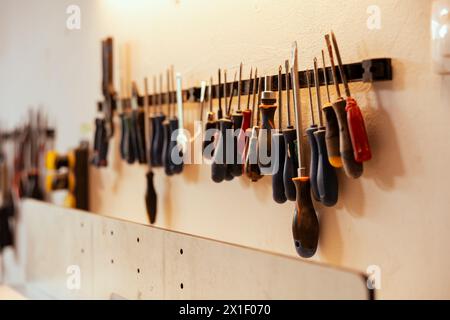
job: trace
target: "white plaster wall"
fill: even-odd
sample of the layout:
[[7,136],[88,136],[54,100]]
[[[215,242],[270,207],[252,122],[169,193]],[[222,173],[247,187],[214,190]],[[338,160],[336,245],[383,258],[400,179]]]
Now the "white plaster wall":
[[[311,67],[313,57],[323,48],[323,34],[332,29],[337,33],[345,63],[376,57],[394,58],[394,82],[369,85],[357,84],[352,88],[365,114],[375,159],[366,165],[364,178],[352,182],[340,174],[341,198],[336,208],[326,209],[318,205],[321,225],[320,249],[315,259],[327,263],[362,270],[373,264],[381,266],[382,286],[379,298],[450,298],[450,259],[447,245],[450,240],[450,200],[447,183],[450,179],[447,163],[450,156],[448,123],[450,116],[450,80],[433,74],[431,70],[429,21],[431,0],[355,0],[339,1],[323,0],[247,1],[201,0],[102,0],[39,0],[25,1],[2,0],[0,16],[0,100],[2,121],[10,126],[20,119],[30,104],[42,104],[50,113],[58,128],[57,146],[61,150],[73,147],[84,134],[80,128],[95,117],[95,100],[100,99],[100,38],[113,34],[117,44],[129,41],[132,47],[132,75],[138,80],[162,71],[171,63],[184,75],[187,87],[216,74],[217,67],[228,68],[231,75],[242,60],[248,70],[251,65],[258,66],[260,72],[276,73],[279,64],[289,57],[291,41],[300,41],[300,68]],[[253,185],[243,178],[216,186],[210,179],[209,166],[188,166],[182,176],[166,178],[162,170],[156,170],[160,212],[157,222],[158,226],[272,251],[295,255],[291,237],[292,204],[278,205],[271,200],[270,178]],[[92,211],[140,222],[147,222],[143,198],[145,188],[144,167],[123,165],[117,159],[117,148],[110,153],[112,166],[104,171],[92,170]],[[67,31],[65,9],[70,4],[79,4],[82,11],[82,28],[78,31]],[[382,9],[382,30],[369,30],[366,26],[368,6],[375,4]],[[189,106],[188,119],[194,119],[196,106]]]

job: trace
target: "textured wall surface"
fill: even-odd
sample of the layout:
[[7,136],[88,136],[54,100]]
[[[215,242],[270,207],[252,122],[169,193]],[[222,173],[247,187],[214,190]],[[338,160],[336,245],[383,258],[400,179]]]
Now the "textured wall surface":
[[[450,298],[450,260],[447,244],[450,240],[450,201],[447,183],[450,179],[447,163],[450,156],[448,121],[450,117],[450,79],[434,75],[431,70],[429,29],[431,0],[379,0],[317,1],[295,0],[276,1],[250,0],[245,1],[167,0],[142,1],[104,0],[71,0],[19,1],[3,0],[0,16],[0,100],[2,121],[9,126],[19,120],[30,104],[43,104],[58,127],[57,147],[61,150],[74,146],[85,134],[79,129],[95,117],[95,101],[100,98],[100,38],[113,34],[117,44],[130,42],[132,50],[132,77],[141,82],[143,77],[162,72],[172,63],[183,74],[186,87],[215,75],[218,67],[227,68],[232,75],[242,60],[248,73],[250,66],[257,66],[261,73],[274,73],[289,55],[292,40],[299,40],[300,69],[311,68],[313,56],[319,55],[324,43],[322,35],[333,28],[339,39],[344,62],[354,62],[365,58],[390,57],[394,59],[394,81],[370,85],[356,84],[352,89],[366,117],[374,158],[366,167],[363,179],[350,181],[340,172],[341,198],[336,208],[327,209],[317,205],[321,226],[320,248],[315,260],[364,271],[370,265],[379,265],[383,274],[380,298]],[[187,167],[182,176],[166,178],[162,170],[155,170],[160,210],[157,225],[163,227],[267,250],[295,255],[291,235],[293,204],[276,205],[272,200],[270,178],[253,185],[244,178],[216,186],[210,179],[210,167],[204,165]],[[111,167],[105,170],[92,170],[92,211],[140,222],[147,223],[143,199],[146,168],[120,164],[116,146],[111,149]],[[70,4],[79,4],[82,11],[81,31],[67,31],[65,9]],[[376,4],[381,10],[381,30],[369,30],[366,25],[368,6]],[[198,116],[197,105],[188,105],[187,120]]]

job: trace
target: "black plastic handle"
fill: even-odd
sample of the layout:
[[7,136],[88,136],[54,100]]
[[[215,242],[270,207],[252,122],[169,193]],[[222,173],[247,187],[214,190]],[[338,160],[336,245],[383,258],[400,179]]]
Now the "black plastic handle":
[[157,197],[156,192],[154,186],[154,175],[152,171],[151,170],[147,173],[146,178],[147,186],[145,198],[146,204],[147,213],[149,218],[150,223],[153,224],[155,223],[157,214]]
[[317,144],[314,135],[318,128],[317,125],[313,125],[306,130],[306,134],[310,147],[311,156],[310,154],[310,168],[309,176],[310,180],[311,192],[313,196],[316,201],[320,201],[319,191],[317,185],[317,175],[318,163],[319,157]]
[[161,125],[163,125],[164,141],[163,143],[162,158],[163,163],[165,172],[167,176],[170,176],[174,174],[172,170],[173,169],[171,164],[170,157],[170,148],[171,132],[170,121],[166,121]]
[[331,104],[326,104],[322,109],[325,115],[326,121],[326,144],[329,161],[332,166],[336,168],[342,168],[343,165],[340,153],[339,134],[339,126],[335,112]]
[[247,153],[245,168],[246,175],[249,177],[252,182],[256,182],[262,178],[261,172],[260,168],[258,164],[258,135],[259,127],[253,127],[252,131],[251,136],[248,140]]
[[274,172],[272,178],[272,189],[273,197],[274,201],[280,204],[284,203],[288,200],[285,193],[284,182],[284,170],[285,156],[286,152],[285,149],[285,145],[283,133],[276,132],[272,136],[272,144],[278,146],[277,149],[278,153],[275,155],[273,163],[274,168]]
[[101,118],[97,118],[95,122],[96,127],[95,132],[95,142],[97,150],[94,155],[93,164],[98,167],[106,167],[108,163],[107,162],[107,158],[109,146],[109,141],[106,130],[105,120]]
[[[180,174],[183,170],[184,165],[183,160],[183,156],[182,151],[178,149],[178,144],[175,138],[170,140],[168,155],[171,168],[171,172],[174,174]],[[169,121],[171,135],[179,129],[179,124],[178,119],[174,118]]]
[[272,165],[272,145],[271,147],[272,139],[272,132],[275,127],[274,118],[277,107],[278,106],[272,105],[264,106],[260,106],[261,116],[262,121],[261,124],[261,131],[259,132],[258,143],[258,150],[259,154],[258,161],[262,174],[267,175],[271,175],[273,170]]
[[218,128],[218,122],[214,120],[208,120],[205,125],[205,134],[202,146],[203,156],[207,159],[212,159],[214,155],[214,140],[216,132]]
[[348,177],[356,179],[360,177],[363,173],[363,164],[355,161],[354,156],[353,147],[351,142],[350,135],[347,123],[346,105],[346,101],[342,99],[338,99],[333,105],[333,110],[335,111],[337,119],[339,126],[339,135],[340,153],[343,163],[345,172]]
[[297,176],[298,167],[298,163],[296,147],[296,140],[297,138],[296,133],[296,129],[288,128],[283,131],[285,146],[285,159],[283,175],[283,179],[285,191],[286,198],[291,201],[296,201],[296,190],[295,185],[292,179]]
[[326,133],[325,128],[320,128],[314,133],[314,137],[316,141],[319,155],[318,161],[317,176],[317,184],[320,201],[326,206],[331,207],[337,204],[338,198],[338,180],[335,168],[331,166],[328,157],[326,145]]
[[146,164],[147,162],[146,152],[145,125],[145,115],[143,111],[144,110],[136,110],[133,112],[135,119],[135,131],[136,135],[137,147],[138,162],[141,164]]
[[164,128],[163,124],[166,118],[164,114],[159,114],[161,115],[156,115],[153,119],[153,132],[151,150],[151,155],[152,155],[151,159],[153,167],[160,167],[164,165],[163,157],[164,159],[163,152],[165,141],[165,135]]
[[298,254],[304,258],[311,258],[316,252],[318,246],[319,232],[319,222],[312,202],[310,184],[309,178],[305,177],[293,178],[297,192],[297,196],[296,205],[292,228],[295,247]]
[[126,130],[125,116],[122,112],[119,116],[120,120],[121,132],[120,139],[120,143],[119,147],[120,149],[120,153],[121,159],[125,161],[127,159],[126,156],[125,140]]
[[233,177],[238,177],[243,174],[242,153],[238,146],[238,138],[241,131],[242,130],[243,114],[242,112],[237,112],[232,115],[233,128],[235,129],[233,140],[233,153],[234,155],[233,164],[230,164],[230,172]]
[[224,181],[226,177],[230,178],[230,171],[227,176],[226,152],[227,140],[228,133],[226,132],[232,128],[232,121],[228,119],[219,119],[220,130],[220,137],[215,149],[214,158],[211,169],[211,177],[214,182],[219,183]]

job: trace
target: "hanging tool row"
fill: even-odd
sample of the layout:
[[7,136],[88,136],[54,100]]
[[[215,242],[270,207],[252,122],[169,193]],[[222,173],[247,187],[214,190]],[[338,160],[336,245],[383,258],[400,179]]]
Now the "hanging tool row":
[[[312,199],[330,207],[338,202],[338,183],[336,169],[343,168],[349,178],[359,178],[363,172],[363,163],[372,157],[362,114],[355,99],[351,97],[348,80],[356,81],[350,65],[343,65],[335,35],[331,34],[324,36],[331,67],[326,66],[325,51],[321,52],[321,68],[317,58],[312,61],[313,68],[302,72],[298,71],[298,51],[296,42],[292,47],[291,58],[278,67],[278,75],[258,77],[258,70],[251,68],[249,80],[243,80],[243,64],[239,68],[239,74],[235,73],[233,82],[227,82],[227,71],[219,69],[216,85],[211,77],[208,85],[203,81],[199,91],[200,121],[203,121],[205,102],[209,103],[206,121],[194,139],[201,135],[203,156],[211,161],[211,179],[218,184],[244,175],[254,182],[267,175],[272,177],[273,199],[280,204],[289,200],[297,202],[293,222],[294,244],[299,255],[306,258],[312,257],[318,248],[319,224]],[[152,167],[163,167],[168,176],[182,173],[184,157],[189,140],[184,132],[183,119],[183,102],[195,96],[197,89],[182,91],[181,76],[177,75],[176,89],[173,67],[167,71],[165,94],[163,88],[163,76],[158,79],[153,78],[153,94],[149,95],[147,78],[144,82],[145,94],[140,96],[136,82],[125,84],[131,86],[129,98],[122,96],[113,102],[107,97],[116,96],[113,89],[109,90],[99,111],[103,111],[103,125],[97,127],[95,138],[97,146],[98,129],[102,127],[106,137],[107,112],[112,114],[113,105],[117,105],[122,129],[120,147],[121,158],[130,164],[135,162],[148,164],[146,204],[150,222],[155,223],[157,202]],[[369,60],[383,65],[382,72],[373,66],[364,72],[360,80],[367,78],[389,80],[392,76],[389,59]],[[310,127],[303,131],[300,87],[308,88]],[[287,127],[283,128],[283,90],[286,90],[286,101]],[[303,132],[309,145],[310,163],[306,163],[306,147],[303,140]],[[111,71],[106,70],[108,63],[104,63],[104,77],[112,84]],[[337,99],[331,100],[329,84],[335,84]],[[320,86],[326,86],[327,102],[322,103]],[[241,105],[242,95],[248,95],[245,110]],[[106,165],[106,153],[103,161],[93,161],[97,166]],[[291,88],[295,120],[291,118]],[[340,83],[344,85],[346,98],[341,96]],[[217,99],[217,111],[214,111],[213,98]],[[233,99],[237,95],[237,104],[233,106]],[[278,129],[275,119],[278,110]],[[110,56],[105,59],[112,61],[112,50]],[[175,103],[178,107],[177,115],[174,109]],[[377,71],[369,77],[366,73]],[[312,94],[315,87],[315,100]],[[99,153],[96,147],[95,158]],[[338,64],[336,68],[335,56]]]

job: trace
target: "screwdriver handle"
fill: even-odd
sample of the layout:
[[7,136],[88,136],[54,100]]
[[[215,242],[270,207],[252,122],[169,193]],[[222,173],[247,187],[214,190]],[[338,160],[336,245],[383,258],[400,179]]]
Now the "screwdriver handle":
[[171,145],[171,137],[172,133],[171,132],[170,121],[165,121],[163,124],[164,141],[163,145],[162,158],[165,172],[167,176],[172,176],[173,174],[170,155]]
[[314,135],[318,128],[317,125],[313,125],[306,130],[306,134],[310,147],[311,156],[310,154],[310,168],[309,176],[310,180],[311,192],[313,197],[316,201],[320,201],[320,199],[317,182],[317,178],[318,162],[319,158],[318,147]]
[[212,159],[214,154],[214,145],[215,137],[217,133],[218,122],[214,120],[208,120],[205,125],[205,133],[203,143],[202,145],[203,155],[206,159]]
[[[241,130],[238,137],[238,150],[243,157],[243,159],[245,159],[244,152],[245,154],[246,140],[246,133],[247,131],[250,127],[252,115],[252,111],[249,109],[247,109],[242,112],[243,117],[242,121]],[[242,162],[245,163],[245,161]]]
[[238,112],[232,115],[232,119],[234,131],[233,140],[233,145],[234,157],[233,162],[230,166],[231,173],[233,177],[240,177],[243,173],[242,156],[242,152],[240,147],[239,149],[239,142],[238,138],[240,137],[242,132],[243,114],[242,112]]
[[292,128],[288,128],[283,131],[285,150],[285,158],[283,175],[283,179],[286,198],[291,201],[296,201],[296,188],[294,183],[292,179],[296,177],[298,169],[298,163],[296,147],[296,143],[297,136],[296,129]]
[[248,140],[247,154],[245,168],[246,173],[247,177],[249,177],[252,182],[256,182],[262,178],[261,172],[258,163],[258,135],[259,127],[253,127],[252,131],[251,136]]
[[[174,141],[171,139],[169,146],[169,154],[170,158],[171,170],[174,174],[180,174],[183,170],[184,165],[183,160],[183,153],[179,148],[176,139],[173,139]],[[170,127],[171,135],[179,129],[179,120],[175,118],[174,118],[170,120]]]
[[297,195],[295,212],[292,227],[294,242],[297,253],[304,258],[308,258],[313,257],[318,247],[319,231],[319,224],[317,216],[313,206],[311,196],[310,181],[308,177],[299,177],[293,179],[296,187]]
[[320,128],[314,133],[314,137],[316,141],[319,155],[318,161],[317,176],[317,184],[320,200],[322,204],[328,207],[332,207],[337,203],[338,199],[338,181],[335,169],[329,162],[326,144],[326,133],[325,128]]
[[138,160],[140,164],[146,164],[147,162],[146,151],[145,145],[146,147],[145,130],[145,116],[144,111],[140,109],[141,110],[136,110],[134,111],[136,119],[135,118],[136,123],[135,127],[138,152]]
[[145,198],[146,204],[147,213],[151,224],[154,224],[156,220],[157,210],[157,197],[156,192],[154,186],[154,175],[152,171],[151,170],[147,172],[146,177],[146,182],[147,186]]
[[127,162],[132,165],[135,161],[136,156],[135,154],[135,150],[133,147],[133,139],[131,131],[132,131],[132,121],[131,116],[130,114],[126,114],[124,119],[125,121],[125,125],[124,144],[124,148]]
[[267,106],[263,105],[258,109],[260,109],[262,122],[261,123],[261,129],[259,133],[258,142],[258,150],[259,154],[258,161],[261,171],[261,173],[267,175],[272,174],[273,169],[272,166],[272,132],[275,127],[274,119],[277,106],[273,105],[269,105]]
[[232,124],[231,120],[225,119],[221,119],[219,122],[220,129],[220,133],[219,140],[216,146],[215,150],[214,157],[211,169],[211,176],[213,181],[217,183],[223,182],[227,176],[226,151],[228,130],[232,128]]
[[352,98],[347,98],[347,104],[346,108],[347,114],[347,121],[348,125],[353,148],[354,152],[354,157],[357,162],[362,162],[369,161],[372,157],[371,149],[369,143],[365,125],[364,118],[358,105],[356,101]]
[[274,159],[274,173],[272,177],[272,192],[274,201],[280,204],[284,203],[288,200],[285,194],[284,182],[283,178],[284,170],[285,155],[286,153],[285,148],[284,137],[282,132],[277,132],[272,135],[272,139],[273,139],[272,143],[278,146],[278,152]]
[[339,126],[337,118],[335,112],[331,103],[326,103],[322,109],[325,115],[326,121],[326,144],[328,156],[329,161],[332,166],[336,168],[342,168],[343,165],[340,153],[339,136]]
[[119,116],[121,129],[120,142],[119,149],[120,147],[120,153],[121,159],[125,161],[126,159],[126,145],[125,141],[126,135],[126,131],[125,114],[123,113],[122,112]]
[[346,101],[343,99],[339,99],[333,104],[333,108],[336,114],[339,126],[340,138],[339,142],[340,146],[340,152],[344,167],[345,172],[347,176],[354,179],[358,178],[362,175],[363,171],[363,164],[355,161],[354,156],[353,149],[351,141],[348,127],[347,122],[347,115],[345,110],[346,106]]
[[95,130],[95,136],[94,141],[97,150],[94,155],[93,164],[98,167],[107,167],[107,157],[109,146],[109,141],[107,135],[105,124],[105,120],[102,118],[97,118],[95,122],[96,129]]
[[153,132],[152,136],[151,155],[152,167],[159,167],[163,166],[163,151],[165,140],[164,132],[164,128],[163,124],[167,116],[161,114],[153,117]]

